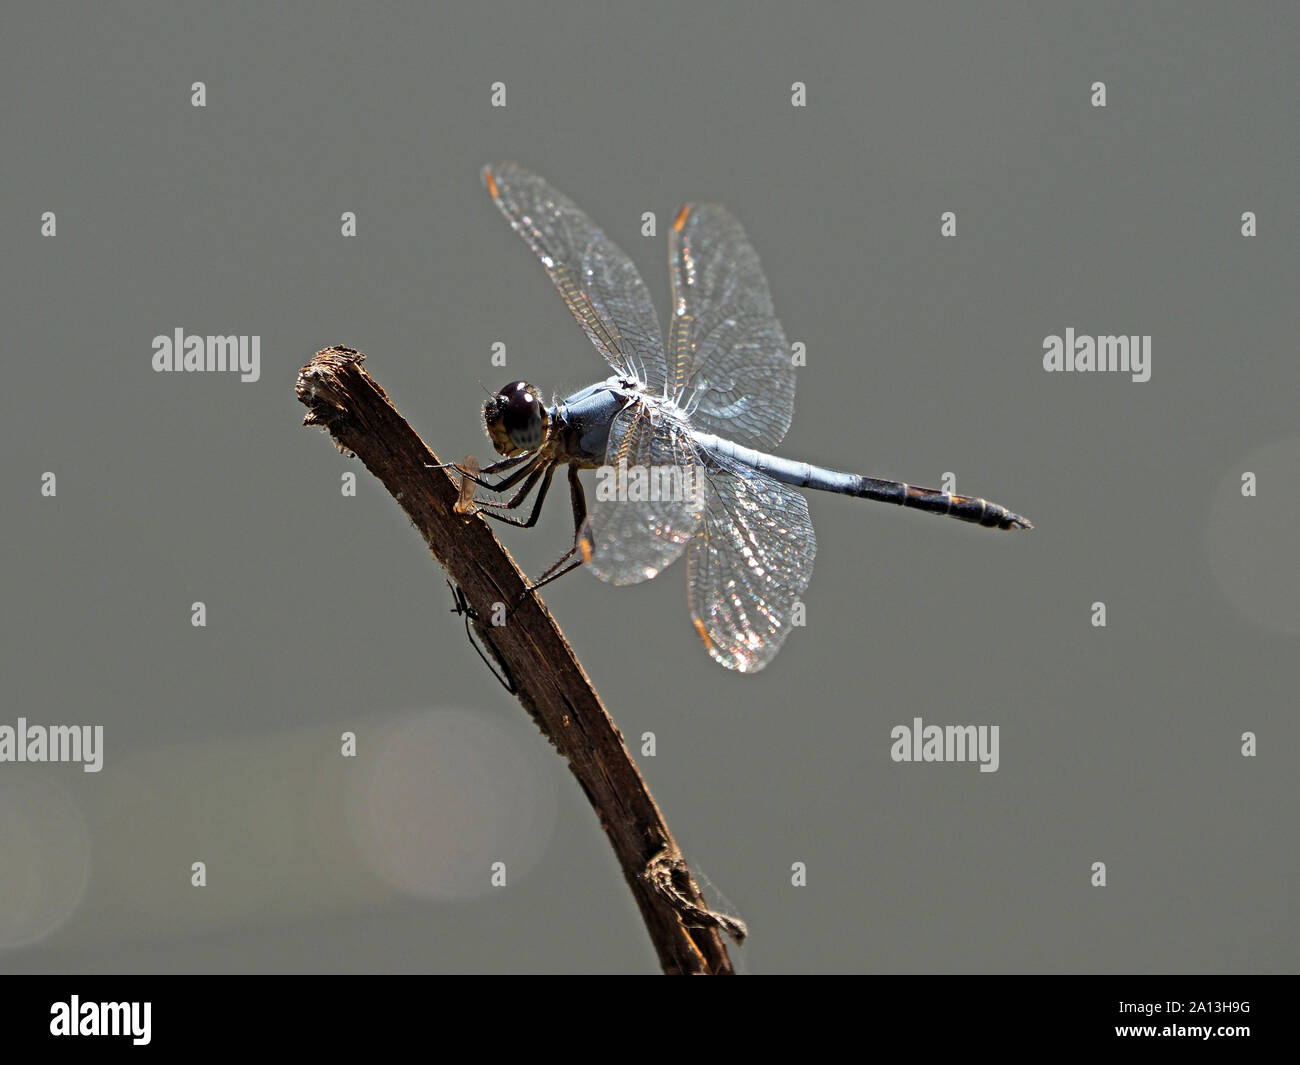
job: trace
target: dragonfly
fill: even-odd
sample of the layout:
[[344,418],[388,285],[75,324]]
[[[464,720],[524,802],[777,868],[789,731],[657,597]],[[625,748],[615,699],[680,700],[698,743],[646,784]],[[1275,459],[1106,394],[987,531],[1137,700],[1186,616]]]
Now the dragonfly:
[[[481,177],[497,207],[538,258],[576,320],[612,371],[612,376],[548,404],[535,386],[516,380],[486,400],[482,420],[499,459],[480,469],[473,460],[454,465],[462,477],[461,513],[477,512],[520,527],[534,527],[556,471],[566,466],[574,523],[574,545],[531,586],[540,586],[581,565],[614,586],[651,580],[685,554],[691,622],[713,660],[732,671],[758,672],[772,660],[790,632],[812,573],[817,544],[803,488],[890,503],[1001,530],[1031,529],[1031,522],[992,501],[846,472],[772,455],[792,422],[797,370],[756,252],[739,222],[721,205],[690,202],[679,210],[668,233],[672,309],[666,341],[648,291],[633,262],[573,202],[538,175],[512,162],[485,166]],[[598,470],[596,499],[589,507],[578,471]],[[477,486],[504,497],[496,500],[477,497]]]

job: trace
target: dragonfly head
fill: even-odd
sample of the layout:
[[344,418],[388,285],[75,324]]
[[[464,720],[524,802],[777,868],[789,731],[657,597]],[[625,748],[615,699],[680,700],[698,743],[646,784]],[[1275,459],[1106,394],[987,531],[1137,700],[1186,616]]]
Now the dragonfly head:
[[545,440],[549,426],[549,418],[538,391],[524,381],[517,381],[509,384],[487,400],[484,407],[484,422],[489,437],[496,451],[503,456],[511,456],[536,450]]

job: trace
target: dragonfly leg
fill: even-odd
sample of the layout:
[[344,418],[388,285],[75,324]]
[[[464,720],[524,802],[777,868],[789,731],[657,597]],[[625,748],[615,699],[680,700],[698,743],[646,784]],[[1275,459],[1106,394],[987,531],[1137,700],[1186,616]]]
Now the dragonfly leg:
[[[531,527],[523,524],[520,519],[507,518],[491,511],[514,510],[519,508],[545,471],[544,467],[538,466],[531,471],[524,482],[508,501],[499,501],[475,499],[473,505],[481,512],[507,523]],[[535,513],[532,521],[536,520]]]
[[529,589],[534,591],[566,574],[589,560],[591,553],[591,530],[584,492],[581,485],[577,465],[570,465],[568,475],[573,516],[575,525],[574,542],[571,548],[534,582]]
[[[540,465],[531,472],[526,483],[509,502],[497,504],[479,501],[478,506],[491,508],[480,511],[485,515],[505,524],[523,528],[532,528],[538,520],[541,508],[548,491],[557,465],[552,462],[544,467]],[[523,520],[502,514],[496,511],[518,508],[539,477],[543,478],[528,519]]]
[[[490,491],[501,492],[508,490],[529,474],[540,460],[542,456],[536,452],[532,454],[503,459],[475,472],[466,469],[457,463],[446,463],[432,468],[453,468],[459,474],[473,483]],[[525,463],[520,468],[494,483],[483,479],[483,475],[494,474],[519,465]]]
[[488,645],[499,665],[495,665],[484,652],[471,627],[471,621],[478,623],[479,615],[469,603],[462,588],[448,580],[447,584],[453,595],[454,605],[451,611],[464,617],[467,636],[473,648],[498,681],[509,694],[517,693],[517,686],[504,662],[500,660],[495,647],[489,640]]
[[479,474],[495,474],[512,468],[521,463],[537,457],[535,452],[500,459],[491,463],[487,466],[479,469]]

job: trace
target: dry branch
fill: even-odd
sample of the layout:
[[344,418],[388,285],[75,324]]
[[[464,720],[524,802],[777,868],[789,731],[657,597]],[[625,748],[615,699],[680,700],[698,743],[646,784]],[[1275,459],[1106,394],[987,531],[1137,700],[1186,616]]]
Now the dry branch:
[[[720,931],[743,939],[744,925],[709,910],[620,734],[556,623],[482,517],[455,513],[460,488],[448,471],[427,468],[440,462],[392,405],[385,392],[362,367],[363,353],[337,346],[321,351],[300,371],[295,391],[309,412],[303,424],[325,427],[341,450],[355,454],[398,501],[472,609],[472,621],[481,639],[514,682],[520,701],[546,737],[568,761],[610,841],[666,974],[725,974],[733,972]],[[493,603],[518,604],[503,627],[487,624]]]

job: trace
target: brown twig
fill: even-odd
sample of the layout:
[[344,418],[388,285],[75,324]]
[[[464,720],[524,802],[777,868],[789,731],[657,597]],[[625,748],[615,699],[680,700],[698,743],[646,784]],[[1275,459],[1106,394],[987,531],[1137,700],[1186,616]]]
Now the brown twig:
[[[427,468],[440,462],[392,405],[385,392],[360,365],[366,356],[352,349],[339,347],[323,350],[298,373],[297,396],[309,410],[303,424],[326,427],[340,449],[355,454],[397,500],[464,596],[479,636],[515,684],[519,699],[544,734],[565,758],[595,810],[615,852],[666,974],[728,974],[733,972],[720,931],[742,940],[744,925],[709,910],[621,736],[557,624],[481,516],[465,517],[453,511],[459,497],[458,484],[447,471]],[[517,604],[504,626],[489,625],[492,603]]]

